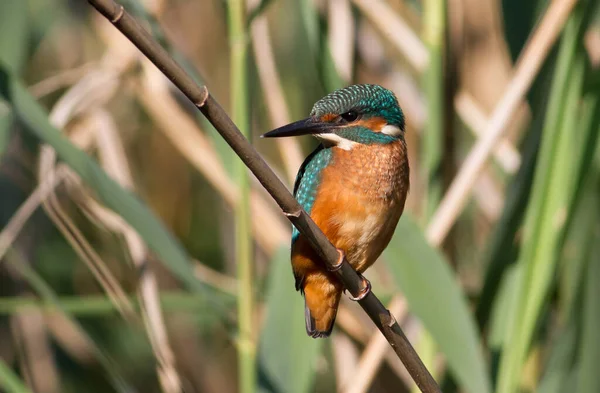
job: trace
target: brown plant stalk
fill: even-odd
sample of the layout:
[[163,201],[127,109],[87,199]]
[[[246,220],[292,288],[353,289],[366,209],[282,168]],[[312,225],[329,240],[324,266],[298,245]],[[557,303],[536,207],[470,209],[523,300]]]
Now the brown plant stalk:
[[[286,216],[310,242],[313,247],[331,269],[339,263],[340,255],[336,249],[298,203],[285,186],[241,133],[219,104],[209,93],[205,86],[198,86],[194,81],[144,29],[125,11],[123,7],[112,0],[87,0],[119,30],[152,62],[159,68],[190,101],[196,105],[257,178],[281,208]],[[358,302],[385,337],[404,364],[417,385],[423,393],[440,392],[438,385],[430,374],[395,320],[374,293],[370,293]],[[342,254],[341,266],[336,273],[346,288],[356,297],[362,289],[361,280]]]

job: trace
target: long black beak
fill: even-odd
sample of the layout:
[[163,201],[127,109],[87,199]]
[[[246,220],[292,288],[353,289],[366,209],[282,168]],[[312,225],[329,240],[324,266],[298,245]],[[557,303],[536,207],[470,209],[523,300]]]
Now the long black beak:
[[262,135],[261,137],[267,138],[276,137],[286,137],[303,135],[314,134],[318,134],[332,132],[336,125],[319,121],[312,118],[307,118],[278,128]]

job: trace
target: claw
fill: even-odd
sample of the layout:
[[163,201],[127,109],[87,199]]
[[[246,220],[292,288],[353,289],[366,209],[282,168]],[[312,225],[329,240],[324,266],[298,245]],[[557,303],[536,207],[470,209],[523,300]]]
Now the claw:
[[342,266],[344,259],[344,253],[341,249],[337,249],[337,251],[339,255],[338,259],[335,265],[327,267],[330,272],[334,272],[339,270]]
[[371,285],[369,281],[363,276],[359,272],[363,286],[358,296],[354,297],[350,295],[350,299],[354,301],[359,301],[365,298],[371,291]]

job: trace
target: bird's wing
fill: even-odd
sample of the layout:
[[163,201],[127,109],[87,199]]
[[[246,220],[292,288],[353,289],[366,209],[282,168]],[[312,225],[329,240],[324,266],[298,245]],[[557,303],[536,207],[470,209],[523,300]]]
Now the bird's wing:
[[[313,202],[316,195],[318,184],[318,173],[330,158],[330,154],[325,154],[322,158],[320,154],[325,148],[320,144],[304,161],[300,167],[295,182],[293,192],[294,196],[305,211],[310,214]],[[292,245],[299,235],[299,233],[295,227],[293,227],[292,240]],[[317,172],[311,176],[305,176],[306,173],[309,166],[311,170]],[[318,154],[320,157],[315,161]]]
[[322,144],[319,144],[315,150],[307,156],[307,157],[301,165],[296,176],[293,191],[294,198],[295,196],[296,198],[298,189],[305,173],[308,165],[317,154],[325,148]]

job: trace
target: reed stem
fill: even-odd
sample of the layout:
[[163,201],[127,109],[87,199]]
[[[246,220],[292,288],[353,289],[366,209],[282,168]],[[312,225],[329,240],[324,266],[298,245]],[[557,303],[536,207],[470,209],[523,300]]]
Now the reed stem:
[[[252,237],[250,221],[250,186],[246,168],[242,160],[235,160],[234,173],[240,192],[240,200],[235,211],[235,227],[237,274],[239,285],[239,290],[237,295],[238,329],[238,341],[239,391],[243,393],[254,393],[256,386],[256,374],[255,369],[256,345],[253,332],[253,262]],[[238,126],[245,138],[250,140],[249,133],[247,63],[247,39],[245,5],[244,0],[228,0],[229,11],[228,15],[230,52],[230,92],[232,119]]]
[[[444,71],[445,12],[446,0],[425,0],[424,5],[424,24],[423,39],[429,53],[429,61],[422,78],[423,87],[426,95],[428,116],[423,134],[422,151],[424,160],[423,164],[425,179],[427,180],[425,204],[423,212],[423,222],[427,224],[438,207],[444,192],[444,172],[442,167],[444,160],[445,86]],[[431,334],[424,329],[418,346],[420,355],[426,367],[435,375],[435,358],[437,347]],[[415,392],[415,387],[411,390]]]

